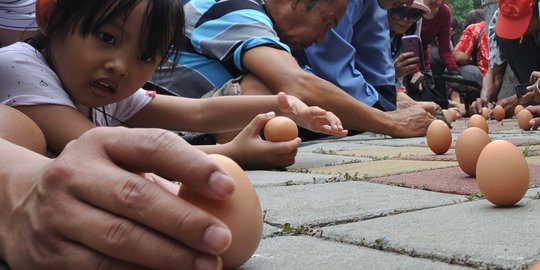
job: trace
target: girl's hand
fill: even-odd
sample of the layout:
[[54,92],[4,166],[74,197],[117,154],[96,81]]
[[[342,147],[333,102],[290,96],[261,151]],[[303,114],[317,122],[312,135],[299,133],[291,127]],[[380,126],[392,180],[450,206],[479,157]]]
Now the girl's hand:
[[401,54],[395,59],[394,64],[396,72],[396,77],[401,78],[407,75],[411,75],[415,73],[415,72],[419,70],[419,58],[413,55],[415,54],[411,52],[406,52]]
[[301,141],[299,137],[290,141],[282,142],[274,142],[266,141],[261,138],[260,133],[267,121],[275,116],[275,112],[270,112],[265,114],[259,114],[230,142],[225,145],[227,148],[227,155],[237,162],[241,166],[245,169],[269,169],[284,168],[294,164],[297,151]]
[[308,106],[299,99],[293,96],[280,92],[278,95],[278,105],[283,115],[290,118],[300,126],[318,133],[322,133],[335,136],[343,136],[347,135],[348,131],[343,129],[342,123],[336,115],[317,106]]

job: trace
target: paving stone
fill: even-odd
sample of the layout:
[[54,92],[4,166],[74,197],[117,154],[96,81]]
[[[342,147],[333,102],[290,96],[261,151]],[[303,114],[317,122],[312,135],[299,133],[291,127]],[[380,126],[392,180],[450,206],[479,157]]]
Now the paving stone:
[[[453,167],[451,168],[447,168],[428,171],[419,172],[395,175],[371,179],[368,181],[372,182],[388,184],[422,189],[439,192],[455,194],[470,195],[480,193],[477,183],[476,178],[470,176],[465,173],[458,167]],[[540,166],[533,165],[529,165],[530,177],[530,186],[533,187],[540,186]],[[540,156],[537,160],[540,162]]]
[[425,137],[406,138],[402,138],[394,139],[389,137],[387,138],[376,140],[371,140],[363,142],[365,144],[373,145],[388,146],[427,146],[426,139]]
[[465,196],[438,193],[391,186],[364,182],[341,182],[324,184],[295,186],[261,188],[257,190],[265,216],[265,222],[275,225],[289,223],[294,227],[311,224],[316,225],[343,222],[353,220],[358,220],[400,212],[451,204],[466,201]]
[[302,145],[299,149],[299,153],[303,153],[307,152],[312,153],[328,153],[334,151],[353,149],[357,149],[370,148],[374,146],[367,145],[354,141],[355,142],[347,141],[325,141],[325,142],[306,145]]
[[321,167],[333,165],[337,165],[347,163],[356,162],[371,161],[371,158],[359,157],[354,157],[341,155],[337,155],[323,154],[313,153],[299,152],[296,157],[296,161],[293,165],[287,168],[304,168]]
[[346,164],[328,167],[319,167],[310,169],[310,173],[324,173],[343,176],[347,175],[354,178],[361,178],[366,179],[403,173],[428,170],[458,166],[457,162],[439,161],[427,161],[405,160],[380,160],[378,161]]
[[346,180],[343,178],[338,176],[338,177],[326,174],[320,174],[302,173],[282,171],[269,171],[256,170],[252,171],[245,171],[251,181],[253,186],[256,188],[275,186],[300,185],[305,184],[311,184],[331,182],[342,181]]
[[465,267],[418,258],[414,258],[393,253],[384,252],[373,249],[344,244],[335,242],[321,240],[316,238],[304,236],[290,236],[286,237],[275,237],[263,240],[255,254],[240,270],[250,270],[263,269],[267,270],[298,269],[322,270],[333,269],[368,269],[372,270],[401,269],[469,269]]
[[275,235],[281,232],[280,228],[264,223],[263,226],[263,231],[262,236],[263,238],[267,238]]
[[540,200],[522,199],[516,207],[502,208],[496,207],[485,200],[428,209],[346,224],[322,228],[322,234],[327,238],[354,244],[371,245],[383,242],[380,246],[384,250],[400,251],[406,254],[411,252],[416,256],[428,258],[436,258],[442,261],[449,261],[453,260],[464,261],[470,266],[477,266],[482,268],[505,269],[523,269],[540,257],[538,229],[540,225],[538,214],[540,210]]
[[435,155],[429,148],[425,147],[412,147],[408,146],[400,147],[377,146],[372,148],[362,149],[348,150],[336,151],[335,154],[339,155],[361,157],[369,157],[375,159],[392,159],[418,155]]

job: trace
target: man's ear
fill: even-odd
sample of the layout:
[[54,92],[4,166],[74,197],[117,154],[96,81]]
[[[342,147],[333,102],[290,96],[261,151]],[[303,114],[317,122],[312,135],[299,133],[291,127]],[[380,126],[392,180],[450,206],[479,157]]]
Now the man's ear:
[[294,9],[296,9],[296,7],[300,4],[300,0],[290,0],[291,7]]
[[46,33],[50,19],[56,6],[56,0],[37,0],[36,3],[36,21],[42,33]]

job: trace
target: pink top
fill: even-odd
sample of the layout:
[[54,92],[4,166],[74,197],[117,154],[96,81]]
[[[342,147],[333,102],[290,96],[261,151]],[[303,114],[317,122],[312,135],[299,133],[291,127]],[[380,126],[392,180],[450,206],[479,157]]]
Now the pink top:
[[428,45],[436,39],[437,37],[439,54],[443,62],[445,63],[448,70],[459,70],[452,52],[450,40],[452,18],[450,9],[446,3],[443,3],[440,7],[436,16],[431,20],[424,18],[422,20],[421,34],[422,44],[426,61],[426,69],[430,69],[430,64],[429,60],[430,58]]

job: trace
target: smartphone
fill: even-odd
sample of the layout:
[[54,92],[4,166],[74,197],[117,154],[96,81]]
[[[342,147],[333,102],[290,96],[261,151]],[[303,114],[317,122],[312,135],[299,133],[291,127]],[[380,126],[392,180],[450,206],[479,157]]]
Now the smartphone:
[[517,98],[519,99],[524,95],[528,93],[527,87],[531,85],[531,83],[521,83],[523,84],[518,84],[514,85],[514,87],[516,94]]
[[406,35],[402,37],[402,53],[407,52],[412,52],[415,56],[419,58],[419,62],[420,70],[424,71],[425,69],[425,65],[423,52],[422,45],[420,37],[419,37],[415,35]]

